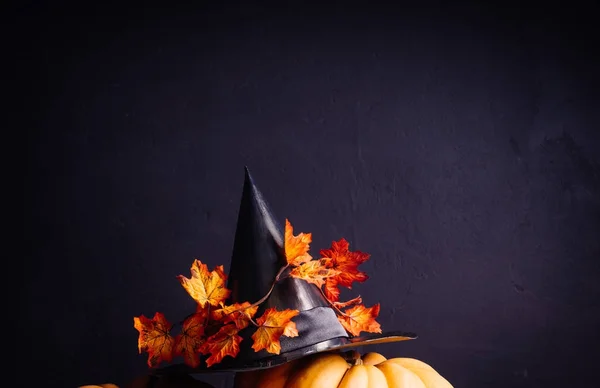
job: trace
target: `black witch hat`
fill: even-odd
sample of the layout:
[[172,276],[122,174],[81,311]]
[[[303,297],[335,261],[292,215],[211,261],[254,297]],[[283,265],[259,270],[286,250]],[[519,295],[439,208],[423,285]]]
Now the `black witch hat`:
[[[256,352],[251,348],[250,332],[245,333],[243,329],[239,334],[244,338],[240,345],[240,351],[236,358],[226,357],[219,363],[208,367],[203,363],[195,369],[183,364],[172,365],[158,370],[157,374],[184,373],[198,373],[230,371],[235,372],[269,368],[314,353],[374,344],[407,340],[416,338],[416,334],[396,331],[356,336],[351,336],[339,322],[335,313],[316,286],[303,280],[291,277],[285,277],[274,285],[269,297],[260,305],[257,317],[267,308],[273,307],[278,310],[291,309],[299,310],[299,314],[293,318],[299,335],[295,337],[280,337],[281,350],[279,355],[274,355],[263,350]],[[228,303],[259,300],[268,293],[278,272],[286,263],[284,251],[284,233],[281,224],[277,222],[269,206],[256,186],[246,167],[244,184],[227,286],[231,291]]]

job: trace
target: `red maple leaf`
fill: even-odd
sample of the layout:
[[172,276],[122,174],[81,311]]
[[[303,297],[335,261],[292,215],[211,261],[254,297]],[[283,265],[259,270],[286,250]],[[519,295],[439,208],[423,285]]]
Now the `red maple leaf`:
[[163,361],[169,362],[172,361],[174,340],[170,333],[171,325],[166,319],[162,313],[156,312],[152,320],[142,315],[139,317],[134,317],[134,328],[138,330],[139,334],[138,341],[138,347],[139,353],[148,352],[148,365],[151,369],[157,366]]
[[358,266],[368,260],[371,255],[358,251],[350,251],[348,242],[343,238],[336,242],[334,241],[330,249],[324,249],[319,252],[322,258],[330,259],[328,262],[331,268],[340,272],[337,275],[326,279],[325,290],[326,296],[332,301],[337,301],[339,298],[339,290],[336,290],[337,286],[343,286],[351,289],[353,282],[365,282],[369,277],[363,272],[358,270]]
[[243,339],[238,333],[239,331],[234,324],[228,324],[220,328],[220,329],[217,333],[208,338],[200,348],[200,351],[204,354],[210,354],[212,355],[205,360],[208,367],[221,362],[225,356],[230,356],[235,358],[239,352],[240,348],[239,345]]

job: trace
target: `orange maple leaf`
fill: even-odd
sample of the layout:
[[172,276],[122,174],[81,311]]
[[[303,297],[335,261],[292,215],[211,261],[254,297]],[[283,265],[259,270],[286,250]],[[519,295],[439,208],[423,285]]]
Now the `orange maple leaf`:
[[241,303],[235,303],[232,305],[224,305],[219,309],[213,311],[213,319],[226,323],[233,322],[239,330],[246,328],[249,324],[251,319],[256,313],[258,309],[258,306],[253,306],[248,302]]
[[138,330],[139,334],[138,341],[138,349],[140,354],[144,351],[148,353],[148,366],[152,368],[156,367],[163,361],[169,362],[172,361],[174,340],[170,333],[171,325],[162,313],[156,312],[152,320],[142,315],[139,317],[134,317],[134,328]]
[[185,364],[189,365],[190,367],[195,368],[200,365],[199,350],[205,340],[204,333],[206,317],[206,314],[200,313],[195,313],[184,320],[181,331],[182,332],[175,337],[175,354],[183,356]]
[[205,360],[208,367],[220,362],[227,356],[236,357],[240,350],[239,345],[243,339],[242,337],[238,335],[239,329],[238,330],[234,324],[228,324],[220,328],[220,329],[217,333],[208,338],[200,348],[200,350],[204,355],[209,353],[212,355]]
[[189,279],[182,275],[176,276],[182,285],[193,299],[203,308],[207,303],[213,306],[217,306],[229,296],[231,292],[225,287],[225,283],[227,276],[224,272],[223,266],[216,266],[214,271],[209,272],[207,265],[198,260],[194,260],[191,269],[191,277]]
[[293,228],[288,219],[286,219],[285,230],[284,249],[287,262],[289,265],[296,266],[306,262],[312,259],[312,257],[308,252],[310,243],[312,242],[312,233],[301,233],[296,236],[293,235]]
[[263,349],[272,354],[279,354],[281,349],[280,336],[294,337],[298,336],[296,325],[291,319],[300,313],[298,310],[289,309],[278,311],[274,308],[268,308],[261,317],[257,319],[258,328],[252,336],[254,342],[252,348],[257,352]]
[[339,298],[339,290],[335,290],[338,285],[346,287],[350,289],[353,282],[365,282],[369,277],[363,272],[358,270],[358,266],[368,260],[371,255],[358,251],[349,251],[349,243],[343,238],[336,242],[332,242],[331,249],[325,249],[320,251],[321,257],[331,259],[328,264],[334,269],[340,271],[338,275],[331,277],[326,280],[325,292],[327,297],[332,301],[337,301]]
[[353,307],[344,312],[344,315],[338,315],[337,317],[340,322],[349,333],[355,336],[359,335],[361,331],[376,333],[381,333],[380,324],[374,320],[378,315],[380,310],[380,306],[378,302],[377,304],[370,308],[366,308],[364,305],[360,304]]
[[362,303],[362,299],[361,296],[359,296],[357,297],[352,299],[345,302],[333,302],[334,306],[340,309],[346,308],[350,306]]
[[304,280],[315,285],[320,288],[325,284],[326,279],[334,276],[339,275],[340,271],[327,267],[327,261],[330,259],[321,259],[319,260],[312,260],[304,263],[296,267],[290,272],[290,276]]

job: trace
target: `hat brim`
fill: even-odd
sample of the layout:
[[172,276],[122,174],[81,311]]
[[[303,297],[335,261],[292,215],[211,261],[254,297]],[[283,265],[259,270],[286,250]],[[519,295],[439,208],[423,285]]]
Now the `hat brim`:
[[212,373],[235,372],[244,372],[271,368],[308,355],[316,353],[340,350],[368,345],[397,342],[416,339],[417,335],[413,333],[396,331],[379,334],[369,334],[353,337],[339,337],[331,339],[315,344],[277,355],[274,355],[257,360],[241,360],[231,357],[227,357],[217,364],[207,368],[203,358],[201,364],[198,368],[193,368],[185,364],[177,364],[164,367],[153,371],[153,374],[159,375],[203,374]]

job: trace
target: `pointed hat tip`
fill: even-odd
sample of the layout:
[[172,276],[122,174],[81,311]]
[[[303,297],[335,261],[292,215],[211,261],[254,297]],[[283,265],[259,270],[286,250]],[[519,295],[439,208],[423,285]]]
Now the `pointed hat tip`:
[[254,181],[247,166],[244,166],[245,174],[245,181],[251,183],[253,185],[254,185]]

